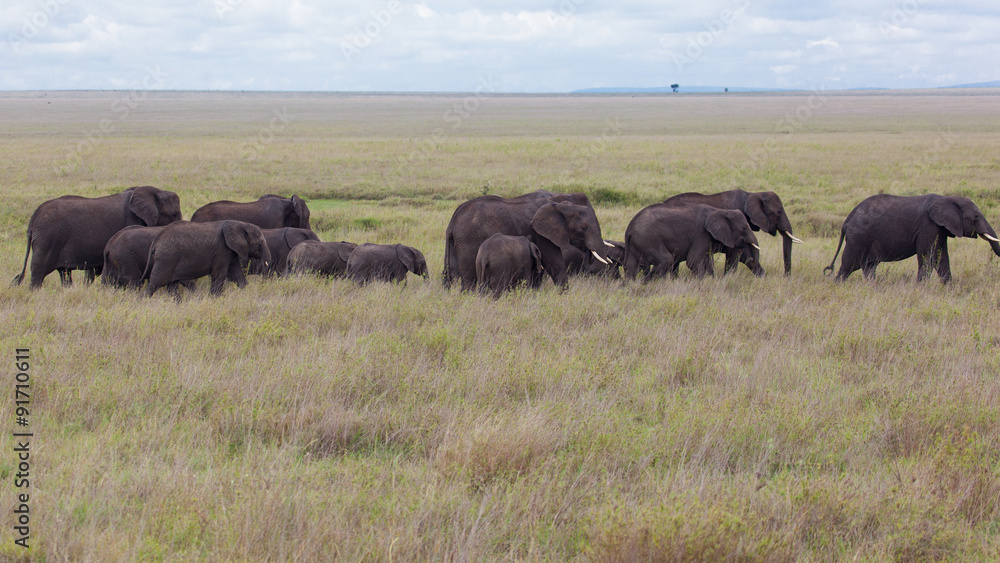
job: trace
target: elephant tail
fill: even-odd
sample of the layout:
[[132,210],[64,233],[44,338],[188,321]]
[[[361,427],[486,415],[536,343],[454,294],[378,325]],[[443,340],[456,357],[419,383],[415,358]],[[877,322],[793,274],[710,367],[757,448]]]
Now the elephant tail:
[[[454,235],[450,224],[446,231],[446,242],[442,275],[442,282],[445,289],[450,289],[454,277],[452,260],[455,253]],[[457,263],[453,266],[457,267]]]
[[155,245],[151,245],[147,258],[146,265],[144,270],[141,276],[138,281],[138,283],[141,287],[142,282],[150,278],[152,266],[154,261]]
[[829,275],[833,271],[836,260],[841,250],[842,244],[846,234],[846,232],[842,227],[841,234],[836,252],[829,266],[823,269],[824,275]]
[[14,277],[11,283],[11,286],[17,286],[21,284],[25,276],[28,259],[29,255],[31,251],[32,233],[30,227],[27,234],[27,245],[26,252],[24,260],[24,264],[22,268],[22,272]]

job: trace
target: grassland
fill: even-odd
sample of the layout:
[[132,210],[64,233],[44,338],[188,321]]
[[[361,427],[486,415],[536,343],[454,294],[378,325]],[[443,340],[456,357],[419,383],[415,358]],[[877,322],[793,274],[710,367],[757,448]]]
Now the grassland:
[[[359,288],[345,281],[305,278],[258,280],[213,299],[201,290],[176,302],[82,285],[61,289],[53,275],[40,291],[0,286],[0,351],[31,347],[33,362],[32,549],[12,545],[14,446],[7,432],[0,441],[0,559],[47,560],[637,560],[996,560],[1000,555],[1000,263],[983,241],[952,241],[953,283],[915,283],[915,260],[881,266],[874,284],[855,276],[841,285],[824,276],[844,216],[863,198],[876,193],[968,195],[1000,228],[1000,92],[973,90],[895,93],[612,97],[382,96],[156,93],[122,106],[121,93],[9,93],[0,95],[0,271],[11,277],[21,269],[26,221],[39,202],[64,194],[95,196],[146,183],[179,193],[186,216],[208,201],[296,193],[307,198],[321,239],[403,243],[423,250],[433,278]],[[619,239],[637,209],[676,193],[738,188],[779,192],[803,245],[795,246],[792,276],[692,278],[637,284],[574,278],[568,291],[518,292],[498,301],[443,290],[439,282],[445,225],[458,202],[483,193],[511,195],[540,188],[585,191],[592,197],[606,238]],[[762,263],[770,273],[780,272],[780,242],[762,235]],[[0,398],[6,427],[13,427],[13,391]],[[10,362],[3,385],[14,384]]]

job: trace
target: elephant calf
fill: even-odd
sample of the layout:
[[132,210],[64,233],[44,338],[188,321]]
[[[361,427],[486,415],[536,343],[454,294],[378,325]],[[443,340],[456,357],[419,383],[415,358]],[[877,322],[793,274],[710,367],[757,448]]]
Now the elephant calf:
[[523,282],[530,288],[537,289],[541,284],[544,273],[541,254],[537,246],[526,237],[494,234],[480,245],[476,259],[477,284],[482,292],[492,290],[494,298],[498,298],[505,292],[513,289]]
[[837,250],[830,265],[824,269],[824,273],[830,273],[843,244],[844,250],[837,281],[843,280],[860,268],[867,279],[874,278],[877,265],[882,262],[902,260],[917,255],[918,261],[917,281],[921,281],[935,268],[942,282],[948,282],[951,276],[947,242],[948,237],[984,238],[988,241],[994,253],[1000,256],[1000,239],[977,206],[967,198],[932,194],[906,197],[881,194],[866,198],[852,210],[843,224]]
[[347,264],[352,252],[358,245],[346,241],[334,242],[306,241],[295,246],[288,254],[287,261],[286,274],[313,272],[321,275],[332,276],[343,276],[346,272]]
[[262,260],[266,264],[270,262],[271,256],[260,227],[240,221],[230,220],[203,223],[185,222],[173,224],[165,228],[152,242],[142,278],[150,280],[145,292],[151,297],[160,287],[166,286],[178,298],[176,282],[195,280],[206,275],[212,276],[211,293],[215,295],[220,294],[227,279],[241,288],[247,284],[242,265],[250,258]]
[[264,275],[283,274],[286,270],[287,259],[291,251],[300,244],[307,241],[319,241],[318,237],[312,230],[290,227],[274,229],[261,229],[271,255],[270,265],[265,266],[261,260],[257,259],[250,260],[249,267],[249,274]]
[[109,240],[104,250],[104,266],[102,276],[102,284],[106,286],[137,289],[141,286],[150,248],[155,239],[167,226],[151,227],[145,227],[133,225],[122,229]]
[[346,273],[348,277],[359,283],[367,283],[373,281],[405,281],[407,272],[412,272],[417,275],[427,277],[428,273],[425,259],[421,252],[417,249],[399,244],[389,245],[382,245],[370,243],[366,243],[359,246],[352,251],[346,265]]
[[714,275],[713,253],[722,251],[726,252],[728,258],[735,253],[741,253],[748,257],[748,265],[755,274],[762,277],[763,271],[759,264],[759,247],[755,236],[742,212],[736,210],[720,209],[706,205],[675,207],[665,204],[654,204],[643,209],[632,219],[627,228],[625,237],[626,255],[626,275],[634,280],[640,270],[647,271],[654,276],[662,276],[668,273],[673,277],[677,276],[679,264],[684,261],[696,276]]

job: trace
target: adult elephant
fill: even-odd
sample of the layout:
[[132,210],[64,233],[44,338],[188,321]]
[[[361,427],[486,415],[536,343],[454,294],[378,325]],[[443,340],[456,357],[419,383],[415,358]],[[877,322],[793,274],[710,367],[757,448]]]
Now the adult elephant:
[[91,283],[102,270],[104,248],[114,234],[129,225],[160,226],[180,221],[182,217],[179,198],[176,193],[149,186],[130,187],[118,194],[95,198],[68,195],[44,202],[35,210],[29,221],[27,231],[27,248],[22,272],[13,278],[12,285],[19,285],[24,279],[29,255],[31,255],[31,289],[38,288],[49,273],[58,270],[64,286],[72,285],[70,270],[81,269],[86,270],[86,280]]
[[277,229],[260,229],[268,246],[271,257],[269,265],[265,265],[260,259],[250,259],[249,268],[249,274],[266,275],[281,274],[285,273],[288,255],[294,247],[306,241],[319,241],[318,237],[312,230],[289,227]]
[[899,196],[880,194],[865,199],[852,210],[843,224],[837,250],[830,265],[824,269],[824,273],[830,273],[843,245],[844,251],[837,280],[844,280],[855,270],[861,269],[866,278],[873,279],[878,263],[906,259],[916,254],[918,259],[917,281],[921,281],[935,268],[942,282],[948,282],[951,278],[947,239],[951,237],[983,238],[988,241],[994,253],[1000,257],[1000,239],[977,206],[969,198],[932,194],[917,196]]
[[346,276],[359,283],[368,283],[374,281],[385,281],[394,282],[405,281],[407,272],[411,272],[419,276],[427,277],[428,273],[425,257],[418,249],[400,244],[386,245],[366,243],[355,248],[350,254],[346,267]]
[[[779,196],[773,192],[748,192],[738,189],[713,194],[683,193],[669,198],[663,203],[674,206],[703,204],[722,209],[731,209],[741,211],[744,215],[752,230],[765,232],[773,236],[780,233],[783,240],[783,258],[785,275],[790,275],[791,269],[792,244],[803,242],[792,234],[792,227]],[[749,266],[750,255],[743,253],[739,255],[728,255],[725,268],[727,272],[736,266],[737,260]]]
[[218,201],[207,204],[195,211],[191,218],[191,222],[207,222],[231,219],[246,222],[256,225],[262,229],[274,229],[288,227],[310,229],[309,219],[310,215],[309,210],[304,200],[295,195],[290,198],[268,194],[255,201],[247,202]]
[[610,244],[602,238],[600,225],[592,207],[564,201],[556,203],[548,203],[540,207],[533,216],[529,225],[529,240],[537,246],[540,252],[543,267],[552,279],[555,285],[563,289],[567,287],[568,271],[563,254],[572,247],[579,251],[590,254],[603,264],[608,264],[607,251]]
[[341,276],[346,273],[347,263],[352,252],[358,245],[347,241],[334,242],[306,241],[295,246],[288,254],[287,261],[286,274],[310,272],[328,276]]
[[154,240],[150,248],[142,279],[149,279],[145,294],[151,296],[161,287],[166,286],[179,299],[177,292],[177,283],[200,278],[207,275],[211,275],[211,294],[216,295],[221,292],[226,281],[232,281],[242,288],[247,284],[242,265],[249,259],[259,259],[267,263],[272,259],[260,228],[249,223],[232,220],[202,223],[182,222],[168,226]]
[[533,290],[539,287],[544,276],[544,270],[540,250],[528,237],[494,234],[481,244],[476,257],[477,284],[481,292],[492,291],[494,298],[498,298],[506,291],[510,291],[522,283]]
[[548,203],[568,202],[592,208],[586,195],[581,193],[564,194],[540,190],[512,198],[504,198],[490,195],[478,197],[460,204],[454,213],[446,230],[446,235],[443,275],[443,284],[448,289],[456,278],[460,279],[462,290],[472,290],[476,284],[475,262],[479,247],[490,236],[497,233],[515,236],[529,236],[532,218],[541,207]]
[[626,276],[634,280],[640,271],[647,272],[652,276],[677,275],[680,263],[684,261],[696,276],[714,275],[713,253],[726,252],[728,256],[746,252],[750,257],[748,266],[759,276],[764,274],[758,263],[759,249],[756,237],[742,213],[736,210],[720,209],[706,205],[676,206],[665,204],[655,204],[642,209],[630,222],[626,230],[625,241],[626,252],[625,265]]

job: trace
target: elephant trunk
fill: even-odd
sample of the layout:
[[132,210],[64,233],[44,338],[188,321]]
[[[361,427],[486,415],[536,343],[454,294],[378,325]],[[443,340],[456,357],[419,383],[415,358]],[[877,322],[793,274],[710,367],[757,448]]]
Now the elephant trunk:
[[977,229],[979,236],[988,241],[994,253],[998,256],[1000,256],[1000,238],[998,238],[996,233],[990,224],[984,219],[982,221],[982,225],[977,226]]

